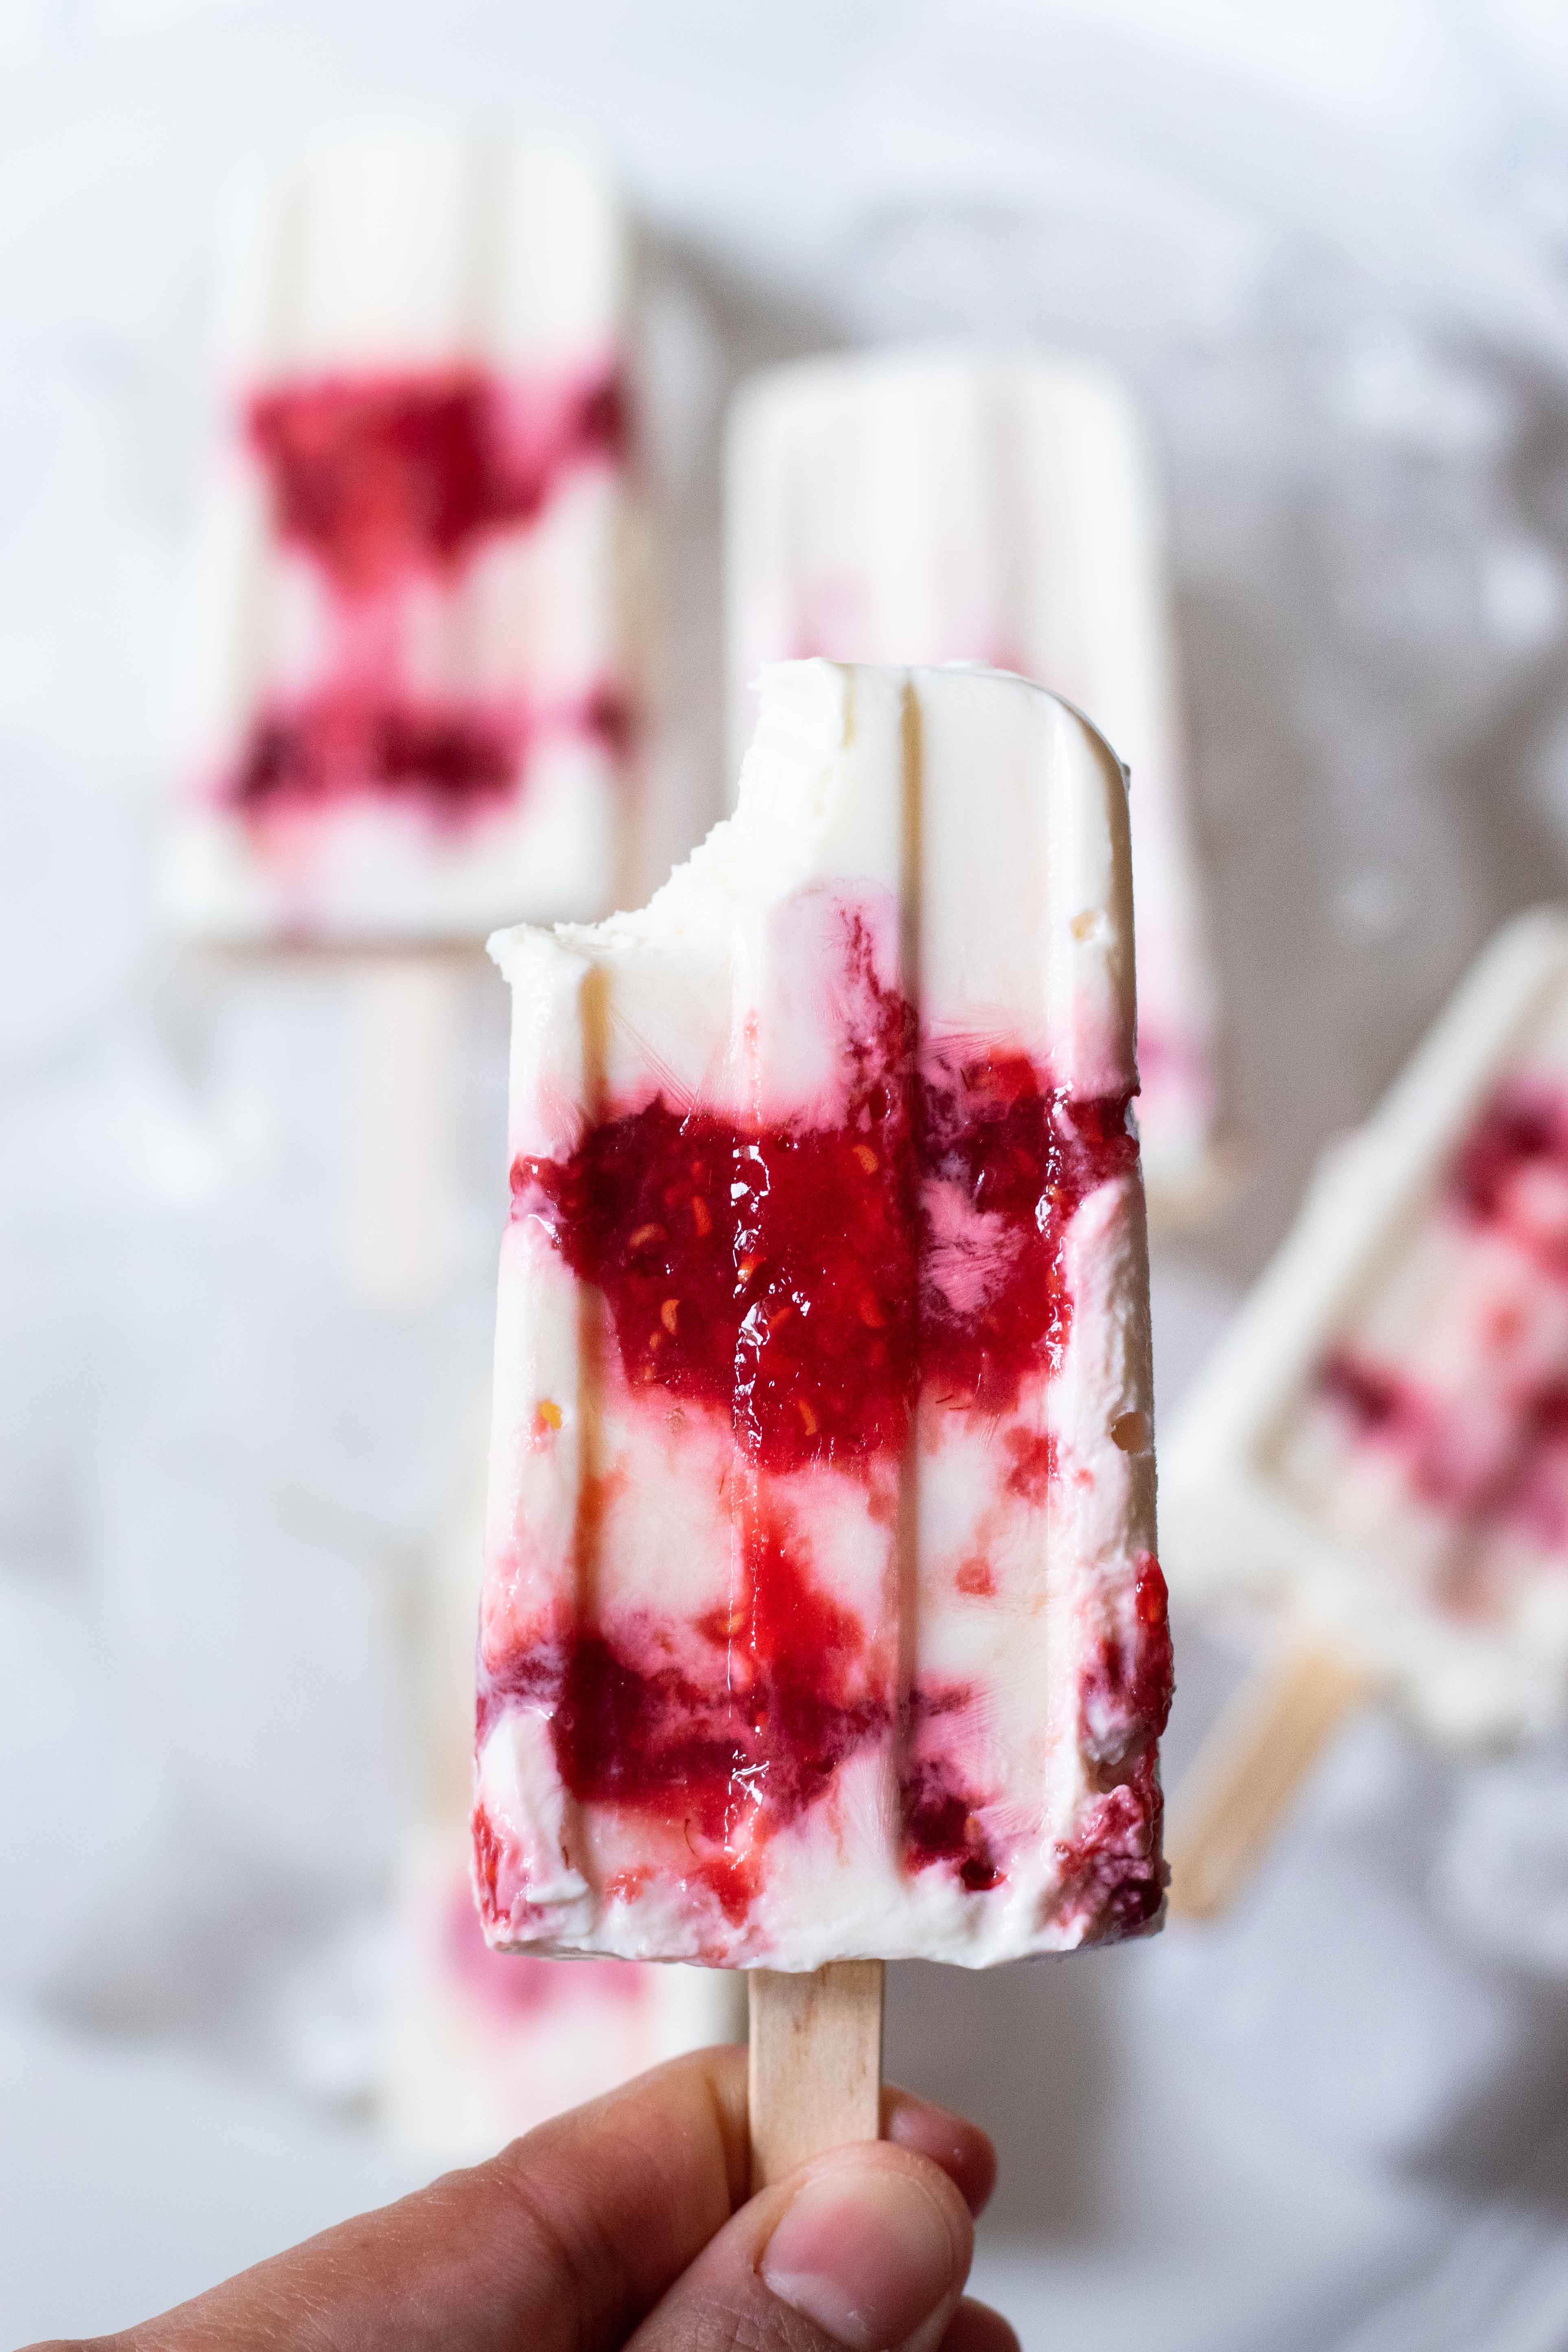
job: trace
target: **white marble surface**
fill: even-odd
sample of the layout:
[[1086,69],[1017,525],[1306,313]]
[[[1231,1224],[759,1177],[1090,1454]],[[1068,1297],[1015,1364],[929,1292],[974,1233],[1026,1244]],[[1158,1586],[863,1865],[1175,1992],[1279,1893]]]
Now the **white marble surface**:
[[[1568,32],[1542,0],[1335,0],[1291,13],[1231,0],[800,0],[784,19],[720,0],[503,8],[469,0],[0,0],[0,2332],[111,2326],[403,2181],[368,2118],[384,2005],[384,1890],[411,1782],[405,1622],[484,1377],[501,1168],[499,989],[473,981],[458,1278],[439,1307],[392,1316],[355,1302],[345,1277],[342,995],[323,974],[204,976],[174,963],[148,929],[144,868],[165,753],[171,635],[204,420],[216,227],[236,182],[349,123],[397,117],[575,127],[617,160],[647,226],[648,352],[668,581],[658,864],[720,803],[715,416],[746,367],[822,343],[922,333],[1053,338],[1118,360],[1149,399],[1171,474],[1179,620],[1232,1031],[1242,1191],[1219,1227],[1160,1257],[1156,1304],[1164,1407],[1275,1236],[1322,1140],[1364,1110],[1495,919],[1568,881]],[[984,1982],[913,1971],[894,1993],[893,2065],[994,2125],[1007,2168],[981,2267],[1034,2347],[1106,2334],[1176,2347],[1549,2347],[1568,2337],[1568,2180],[1549,2126],[1568,2076],[1568,1785],[1555,1756],[1441,1768],[1390,1726],[1369,1721],[1343,1741],[1243,1912],[1221,1931]],[[1177,1764],[1231,1670],[1184,1628]]]

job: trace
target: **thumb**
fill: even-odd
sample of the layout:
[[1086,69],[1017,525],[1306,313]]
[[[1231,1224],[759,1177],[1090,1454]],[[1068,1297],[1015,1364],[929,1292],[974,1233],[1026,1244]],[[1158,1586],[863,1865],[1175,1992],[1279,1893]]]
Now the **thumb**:
[[[973,2254],[973,2227],[963,2198],[949,2177],[926,2156],[885,2142],[845,2147],[822,2157],[745,2205],[714,2238],[632,2337],[626,2352],[687,2352],[693,2344],[712,2352],[939,2352],[955,2318]],[[952,2336],[972,2352],[1005,2352],[1012,2332],[972,2305]]]

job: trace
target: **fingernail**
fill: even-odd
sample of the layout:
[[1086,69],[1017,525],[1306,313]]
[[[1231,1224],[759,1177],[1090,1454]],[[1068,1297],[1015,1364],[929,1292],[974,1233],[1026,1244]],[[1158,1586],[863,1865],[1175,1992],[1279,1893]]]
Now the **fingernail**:
[[920,2347],[924,2326],[962,2284],[962,2255],[946,2214],[933,2191],[904,2167],[844,2155],[805,2184],[796,2194],[765,2249],[761,2273],[769,2291],[852,2352],[895,2352],[895,2347]]

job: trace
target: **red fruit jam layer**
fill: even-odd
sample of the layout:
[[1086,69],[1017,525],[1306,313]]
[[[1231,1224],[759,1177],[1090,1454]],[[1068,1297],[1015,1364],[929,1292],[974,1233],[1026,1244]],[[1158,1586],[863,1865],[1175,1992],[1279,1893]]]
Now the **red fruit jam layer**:
[[334,374],[258,392],[245,406],[246,436],[269,477],[278,534],[310,555],[345,594],[372,594],[413,569],[455,570],[486,535],[535,520],[566,474],[588,463],[622,463],[627,442],[626,404],[619,373],[609,366],[574,381],[517,385],[469,367],[420,373]]
[[[740,1530],[738,1591],[729,1609],[672,1634],[654,1619],[582,1626],[502,1661],[481,1685],[479,1740],[508,1705],[528,1701],[548,1713],[562,1780],[576,1797],[628,1812],[670,1841],[673,1870],[706,1886],[733,1925],[757,1893],[765,1840],[820,1801],[848,1758],[879,1746],[896,1780],[905,1866],[948,1868],[974,1894],[1002,1884],[1009,1858],[993,1823],[1007,1810],[984,1782],[984,1696],[965,1685],[917,1686],[900,1701],[893,1634],[878,1642],[814,1580],[777,1479],[817,1463],[858,1475],[886,1502],[921,1395],[952,1411],[1003,1416],[1058,1358],[1071,1322],[1062,1250],[1068,1223],[1091,1190],[1136,1171],[1127,1095],[1077,1099],[1014,1047],[920,1044],[912,1007],[877,979],[868,925],[846,913],[841,1115],[752,1127],[661,1095],[600,1121],[565,1160],[519,1160],[512,1171],[513,1216],[537,1220],[573,1270],[604,1295],[623,1380],[668,1412],[671,1399],[721,1419],[732,1433],[747,1503]],[[1098,1900],[1112,1933],[1159,1906],[1152,1748],[1169,1696],[1162,1585],[1153,1568],[1148,1631],[1102,1664],[1121,1729],[1105,1748],[1106,1789],[1132,1774],[1146,1835],[1137,1854],[1119,1820]],[[1043,1503],[1055,1462],[1047,1439],[1015,1430],[1000,1467],[1025,1502]]]
[[961,1756],[975,1696],[967,1685],[950,1685],[914,1688],[902,1719],[900,1789],[903,1853],[906,1867],[921,1870],[939,1864],[951,1869],[966,1890],[978,1893],[1001,1885],[1005,1876],[1005,1855],[987,1825],[984,1799],[971,1784]]
[[1478,1309],[1474,1334],[1481,1391],[1444,1397],[1348,1344],[1334,1349],[1320,1370],[1317,1391],[1338,1410],[1358,1439],[1398,1456],[1414,1496],[1457,1520],[1472,1542],[1507,1528],[1554,1552],[1568,1551],[1568,1101],[1542,1086],[1514,1084],[1499,1092],[1457,1154],[1440,1202],[1444,1214],[1502,1244],[1505,1255],[1489,1264],[1477,1257]]
[[588,1628],[521,1654],[481,1685],[479,1731],[481,1745],[495,1717],[518,1698],[546,1706],[561,1779],[575,1797],[631,1813],[656,1830],[675,1823],[676,1863],[682,1877],[706,1886],[731,1924],[742,1918],[760,1885],[762,1844],[816,1802],[845,1760],[888,1733],[893,1712],[890,1660],[873,1652],[858,1618],[813,1583],[785,1513],[763,1506],[744,1530],[740,1586],[732,1605],[698,1622],[698,1643],[680,1665],[670,1661],[656,1627],[632,1622],[609,1630]]
[[451,701],[418,703],[397,695],[333,688],[290,705],[277,704],[259,712],[220,796],[226,803],[250,818],[310,812],[361,796],[417,803],[440,824],[461,824],[516,793],[532,744],[543,736],[575,735],[601,743],[616,761],[625,756],[631,730],[626,705],[607,690],[536,715],[509,708]]
[[1454,1517],[1471,1542],[1509,1530],[1552,1553],[1568,1554],[1568,1357],[1518,1384],[1505,1396],[1488,1399],[1482,1414],[1473,1395],[1447,1401],[1346,1349],[1328,1358],[1319,1376],[1319,1391],[1346,1416],[1357,1439],[1399,1455],[1412,1492],[1422,1502]]
[[[571,1794],[640,1822],[651,1866],[708,1892],[731,1927],[742,1922],[763,1881],[767,1842],[824,1797],[841,1765],[868,1748],[882,1748],[896,1783],[902,1862],[910,1872],[946,1866],[968,1893],[986,1893],[1005,1882],[1009,1854],[996,1791],[977,1785],[964,1751],[984,1748],[984,1696],[966,1684],[918,1684],[900,1705],[894,1659],[811,1580],[786,1518],[774,1505],[744,1531],[741,1593],[735,1605],[700,1622],[706,1658],[677,1664],[652,1623],[582,1631],[515,1654],[481,1681],[478,1729],[481,1748],[496,1720],[520,1701],[547,1713],[557,1769]],[[1080,1685],[1079,1733],[1097,1791],[1085,1831],[1059,1852],[1065,1911],[1088,1938],[1133,1935],[1159,1914],[1163,1890],[1157,1751],[1173,1688],[1163,1578],[1152,1554],[1140,1559],[1127,1636],[1106,1635]],[[493,1828],[476,1824],[482,1902],[492,1926],[506,1924],[516,1887]]]
[[1500,1091],[1457,1155],[1447,1190],[1447,1204],[1469,1222],[1500,1232],[1556,1280],[1568,1282],[1568,1100],[1542,1086],[1519,1083]]
[[1058,1360],[1072,1312],[1061,1264],[1064,1230],[1088,1192],[1137,1167],[1128,1095],[1075,1098],[1016,1050],[915,1047],[911,1008],[872,981],[864,937],[851,936],[860,1011],[847,1037],[847,1108],[839,1125],[748,1127],[662,1096],[593,1127],[567,1161],[519,1158],[512,1170],[513,1216],[537,1218],[571,1267],[606,1298],[624,1377],[730,1419],[746,1453],[765,1471],[790,1471],[817,1460],[840,1466],[901,1451],[921,1390],[952,1407],[1001,1413],[1016,1404],[1023,1382]]
[[1091,1811],[1090,1827],[1071,1845],[1061,1848],[1065,1886],[1083,1913],[1086,1935],[1116,1937],[1135,1933],[1156,1916],[1163,1902],[1165,1874],[1161,1846],[1163,1803],[1157,1768],[1157,1745],[1168,1720],[1174,1687],[1165,1581],[1155,1556],[1145,1552],[1138,1562],[1130,1624],[1103,1637],[1097,1654],[1079,1680],[1079,1742],[1100,1793]]

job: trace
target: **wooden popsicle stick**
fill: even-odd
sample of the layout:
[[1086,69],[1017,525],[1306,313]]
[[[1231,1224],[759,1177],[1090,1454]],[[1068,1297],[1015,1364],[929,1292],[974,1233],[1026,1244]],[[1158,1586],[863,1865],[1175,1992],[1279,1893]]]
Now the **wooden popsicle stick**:
[[1228,1907],[1264,1853],[1280,1821],[1324,1746],[1368,1693],[1368,1678],[1342,1656],[1316,1642],[1298,1641],[1248,1675],[1215,1723],[1172,1802],[1166,1850],[1171,1868],[1169,1910],[1177,1916],[1212,1918]]
[[438,1294],[454,1250],[458,1197],[457,1068],[462,1033],[463,968],[453,957],[416,951],[366,958],[350,972],[350,1015],[352,1022],[348,1226],[349,1265],[355,1290],[371,1304],[395,1307],[425,1306]]
[[833,2147],[879,2137],[884,1968],[880,1959],[834,1963],[813,1973],[749,1972],[749,2104],[752,2193],[771,2184],[810,2158]]

